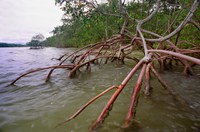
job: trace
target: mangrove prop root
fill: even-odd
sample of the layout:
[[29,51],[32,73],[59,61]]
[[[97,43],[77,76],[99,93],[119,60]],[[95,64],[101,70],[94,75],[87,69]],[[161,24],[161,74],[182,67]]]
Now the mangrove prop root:
[[152,64],[153,63],[149,63],[146,68],[145,79],[146,77],[145,86],[145,87],[143,91],[145,95],[150,95],[150,87],[151,89],[150,80],[150,68]]
[[74,67],[74,65],[62,65],[60,66],[51,66],[43,68],[37,68],[39,69],[29,71],[23,74],[14,80],[10,85],[14,85],[19,79],[29,74],[44,70],[50,69],[54,68],[53,69],[63,68],[67,68],[70,69]]
[[111,87],[107,89],[93,98],[89,101],[83,106],[74,114],[69,118],[65,121],[58,124],[56,127],[58,127],[66,123],[75,118],[86,108],[88,107],[86,106],[88,106],[100,97],[102,96],[111,90],[115,89],[116,88],[118,87],[116,86],[111,86]]
[[[69,52],[63,55],[57,59],[61,62],[56,66],[50,66],[29,71],[23,74],[14,80],[10,85],[14,85],[18,80],[27,75],[36,72],[50,69],[50,70],[46,78],[46,83],[50,78],[55,69],[69,69],[68,77],[73,76],[76,72],[85,69],[81,67],[83,67],[87,70],[91,70],[92,65],[96,64],[100,64],[104,59],[104,63],[118,61],[124,64],[128,60],[132,61],[136,64],[124,79],[119,86],[114,86],[110,87],[98,95],[93,98],[82,107],[73,115],[69,118],[63,122],[57,125],[56,127],[62,125],[75,118],[87,107],[97,99],[112,89],[117,89],[112,95],[100,114],[96,120],[93,124],[90,129],[92,131],[96,129],[105,119],[108,115],[115,101],[121,92],[132,77],[142,65],[142,68],[132,93],[131,101],[124,125],[127,126],[130,124],[132,118],[134,118],[134,113],[138,95],[140,91],[142,83],[142,78],[145,77],[145,84],[144,93],[148,96],[151,85],[150,87],[150,80],[151,78],[150,73],[153,73],[158,80],[164,88],[166,88],[173,97],[179,101],[184,105],[189,104],[182,98],[177,94],[175,90],[170,87],[166,83],[152,65],[159,63],[162,70],[168,69],[172,69],[174,63],[181,65],[185,74],[193,74],[193,67],[199,65],[200,65],[200,55],[199,44],[195,44],[190,42],[186,42],[178,39],[174,42],[171,41],[175,35],[181,35],[180,31],[187,25],[187,23],[192,22],[199,30],[199,23],[193,21],[192,18],[199,5],[200,0],[194,0],[194,1],[186,17],[175,30],[165,36],[162,36],[154,32],[143,29],[143,25],[151,20],[159,10],[161,5],[160,0],[157,0],[155,4],[152,5],[156,8],[152,8],[152,12],[147,15],[147,17],[142,20],[137,20],[133,18],[125,11],[124,6],[120,0],[119,0],[120,8],[120,16],[124,21],[121,30],[118,34],[114,35],[106,40],[89,45],[88,45],[73,52]],[[193,47],[190,49],[184,49],[180,44],[184,42],[191,45]],[[139,50],[143,55],[141,60],[137,55],[133,54],[135,50]],[[129,27],[136,27],[136,34],[133,34]],[[132,22],[128,21],[133,21],[134,25],[127,25]],[[150,38],[146,38],[146,36],[150,36]],[[154,44],[157,45],[155,49]],[[171,27],[166,28],[170,29]]]
[[128,127],[130,123],[132,118],[133,118],[134,114],[133,116],[134,110],[134,106],[136,105],[136,101],[138,93],[140,90],[141,84],[142,86],[142,79],[145,72],[146,66],[146,64],[143,64],[143,66],[137,81],[133,92],[131,101],[128,113],[126,117],[124,127]]
[[169,54],[180,58],[186,60],[190,61],[196,64],[200,65],[200,59],[199,59],[185,55],[171,51],[161,50],[147,50],[150,52],[158,52],[166,54]]
[[109,110],[109,109],[113,104],[115,100],[116,100],[118,96],[129,81],[134,74],[136,72],[143,62],[142,59],[140,62],[136,64],[136,65],[130,72],[126,77],[118,88],[112,96],[106,105],[97,119],[93,125],[92,124],[91,130],[93,130],[97,128],[100,123],[101,125],[101,123],[104,119],[106,115]]

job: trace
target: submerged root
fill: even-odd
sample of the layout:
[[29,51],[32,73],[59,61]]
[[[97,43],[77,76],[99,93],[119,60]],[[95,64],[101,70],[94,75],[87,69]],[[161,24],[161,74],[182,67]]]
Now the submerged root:
[[173,95],[173,97],[183,105],[185,106],[189,106],[188,102],[180,96],[179,96],[175,90],[169,86],[167,84],[161,77],[156,70],[152,67],[151,66],[151,70],[155,76],[161,84],[162,86],[168,90],[171,95]]

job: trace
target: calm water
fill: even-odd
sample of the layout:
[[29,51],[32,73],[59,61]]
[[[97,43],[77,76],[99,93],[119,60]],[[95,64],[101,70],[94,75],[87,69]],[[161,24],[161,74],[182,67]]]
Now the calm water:
[[[68,51],[72,51],[74,49],[69,49],[47,48],[39,50],[31,50],[27,48],[0,48],[0,132],[87,132],[88,129],[98,116],[111,95],[115,91],[111,91],[88,107],[84,112],[75,119],[67,124],[58,128],[53,128],[59,123],[63,121],[70,116],[91,98],[110,86],[119,84],[131,69],[131,66],[118,66],[114,64],[109,64],[98,66],[93,66],[91,72],[83,72],[76,77],[71,79],[67,78],[67,74],[69,71],[60,69],[55,71],[50,82],[45,84],[44,80],[48,72],[48,71],[34,73],[18,81],[15,86],[8,86],[9,83],[24,72],[28,71],[28,70],[57,64],[60,62],[50,59],[59,56]],[[177,90],[177,93],[190,103],[190,108],[183,106],[172,96],[167,91],[163,89],[156,79],[151,80],[153,88],[152,95],[149,97],[145,97],[141,92],[136,115],[136,120],[130,128],[124,129],[121,126],[126,115],[126,114],[130,100],[132,89],[137,76],[136,74],[118,98],[110,114],[98,132],[130,132],[134,131],[151,132],[159,131],[163,132],[181,132],[188,131],[186,132],[200,131],[200,80],[199,76],[193,77],[186,77],[178,71],[172,72],[165,72],[160,75],[167,81],[170,86]]]

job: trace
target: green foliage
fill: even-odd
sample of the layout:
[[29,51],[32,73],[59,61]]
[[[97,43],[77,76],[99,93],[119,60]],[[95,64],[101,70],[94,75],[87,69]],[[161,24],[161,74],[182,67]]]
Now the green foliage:
[[32,40],[25,45],[30,46],[39,46],[39,43],[41,43],[37,40]]
[[[124,21],[118,5],[118,0],[108,0],[107,3],[103,3],[99,5],[97,3],[91,4],[86,1],[82,0],[56,0],[56,4],[59,4],[62,10],[65,12],[62,20],[64,25],[55,28],[52,32],[53,36],[46,39],[44,43],[49,46],[64,47],[80,47],[89,44],[104,40],[113,35],[118,33]],[[161,7],[158,13],[148,22],[143,25],[143,28],[149,30],[164,36],[168,34],[174,30],[184,19],[188,12],[193,1],[187,0],[161,0]],[[128,13],[131,18],[129,21],[127,28],[134,34],[137,34],[135,29],[136,23],[132,20],[135,19],[140,20],[146,18],[152,11],[156,0],[143,0],[143,2],[130,2],[125,4],[125,9]],[[199,30],[190,24],[181,31],[179,39],[195,43],[199,43]],[[199,9],[195,14],[194,20],[199,21],[200,16]],[[152,38],[153,36],[145,34],[144,33],[145,37]],[[176,42],[176,37],[173,37],[171,41]],[[114,14],[120,17],[109,15],[104,15],[106,14]],[[189,47],[188,45],[184,47]]]
[[35,47],[42,46],[43,45],[42,41],[43,43],[44,37],[42,34],[38,34],[34,36],[33,36],[31,40],[31,41],[26,44],[28,46]]
[[[52,31],[53,35],[54,36],[49,38],[44,42],[50,46],[63,47],[78,47],[83,46],[87,44],[93,43],[104,40],[112,35],[117,33],[119,31],[118,29],[118,25],[115,23],[118,23],[118,18],[114,16],[104,17],[106,16],[102,14],[98,11],[101,10],[108,10],[109,8],[107,4],[103,4],[96,9],[94,9],[87,14],[81,13],[78,11],[79,13],[80,14],[72,12],[71,8],[69,8],[69,9],[66,13],[72,14],[73,18],[69,20],[69,18],[65,19],[63,19],[64,23],[61,27],[57,27]],[[76,8],[74,11],[77,12]],[[66,10],[66,8],[63,9]]]

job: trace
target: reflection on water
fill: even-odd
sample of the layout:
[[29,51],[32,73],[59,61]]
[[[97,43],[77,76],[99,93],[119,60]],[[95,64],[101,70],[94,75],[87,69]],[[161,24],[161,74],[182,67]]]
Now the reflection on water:
[[[119,84],[131,69],[129,66],[117,66],[114,64],[109,64],[93,67],[91,72],[83,72],[76,77],[71,79],[67,78],[68,71],[61,69],[55,71],[50,82],[48,83],[44,83],[44,79],[47,75],[47,71],[32,74],[18,81],[16,86],[7,86],[11,81],[24,72],[30,69],[58,64],[60,62],[50,59],[54,57],[58,57],[67,51],[71,51],[72,49],[47,48],[39,50],[30,50],[27,48],[1,48],[0,51],[0,132],[56,132],[86,132],[92,123],[98,116],[114,90],[102,97],[91,105],[79,116],[67,124],[58,128],[53,128],[59,123],[71,115],[91,98],[110,86]],[[151,79],[153,88],[152,95],[149,97],[145,97],[141,92],[136,115],[136,119],[130,127],[126,129],[122,128],[123,121],[127,111],[130,100],[132,89],[134,86],[137,74],[133,78],[116,101],[112,110],[102,126],[98,131],[101,132],[115,132],[150,131],[154,132],[155,131],[200,131],[200,101],[200,83],[198,77],[185,77],[179,72],[165,72],[161,74],[171,87],[175,88],[182,97],[189,102],[190,108],[183,106],[178,102],[165,90],[161,86],[156,79]]]

